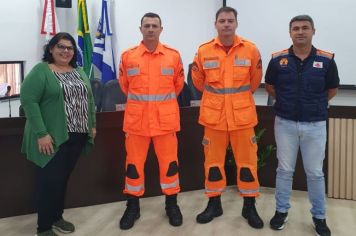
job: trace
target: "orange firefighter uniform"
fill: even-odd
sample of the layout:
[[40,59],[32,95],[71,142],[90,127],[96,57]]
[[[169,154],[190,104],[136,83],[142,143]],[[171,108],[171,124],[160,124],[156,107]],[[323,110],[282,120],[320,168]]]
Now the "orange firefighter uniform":
[[231,48],[226,49],[218,39],[216,38],[200,46],[194,60],[192,71],[193,82],[196,88],[203,92],[200,110],[199,123],[205,127],[205,131],[203,141],[205,157],[205,187],[206,195],[210,197],[218,196],[223,192],[226,185],[226,180],[224,168],[226,149],[230,141],[232,147],[238,172],[237,184],[241,195],[247,197],[254,197],[259,195],[259,184],[257,174],[257,145],[254,130],[254,126],[258,123],[255,105],[252,93],[258,88],[262,77],[262,69],[260,53],[253,43],[238,36],[235,36],[233,44]]
[[184,75],[183,68],[179,52],[165,45],[159,43],[155,51],[151,53],[141,41],[141,44],[124,52],[121,56],[119,82],[123,92],[127,95],[127,102],[125,110],[123,129],[126,134],[126,139],[125,143],[127,153],[125,186],[124,193],[136,196],[140,196],[144,194],[144,165],[147,155],[149,144],[152,139],[159,164],[160,172],[160,182],[163,194],[172,195],[180,191],[178,171],[177,146],[176,132],[180,130],[180,125],[179,108],[176,98],[182,89],[184,84]]

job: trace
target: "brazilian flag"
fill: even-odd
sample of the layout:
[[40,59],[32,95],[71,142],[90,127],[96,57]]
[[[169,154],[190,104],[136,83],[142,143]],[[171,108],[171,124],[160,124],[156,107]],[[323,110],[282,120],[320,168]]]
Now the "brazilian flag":
[[92,56],[93,48],[89,29],[88,20],[86,1],[87,0],[78,0],[78,26],[77,30],[78,38],[78,58],[77,56],[78,65],[82,67],[89,78],[91,79],[93,78],[92,65]]

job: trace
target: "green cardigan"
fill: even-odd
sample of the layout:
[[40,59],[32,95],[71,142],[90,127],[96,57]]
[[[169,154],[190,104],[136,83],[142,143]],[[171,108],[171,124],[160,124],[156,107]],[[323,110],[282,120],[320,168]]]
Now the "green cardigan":
[[[27,159],[33,162],[40,167],[44,167],[53,157],[58,150],[60,145],[67,141],[69,137],[67,130],[67,122],[64,103],[64,95],[59,82],[49,67],[47,61],[36,65],[25,78],[21,86],[20,98],[21,104],[24,109],[27,118],[24,131],[23,142],[21,151],[27,155]],[[82,69],[76,68],[85,84],[88,92],[88,119],[89,135],[84,150],[85,154],[90,150],[94,143],[91,130],[96,126],[95,108],[93,95],[91,90],[90,81]],[[38,138],[43,137],[48,134],[51,136],[54,142],[54,147],[55,153],[51,155],[40,154],[38,147]]]

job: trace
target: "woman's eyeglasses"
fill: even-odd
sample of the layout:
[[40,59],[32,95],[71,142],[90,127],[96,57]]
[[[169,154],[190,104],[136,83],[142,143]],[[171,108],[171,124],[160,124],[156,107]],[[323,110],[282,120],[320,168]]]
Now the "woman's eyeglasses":
[[61,51],[65,51],[66,50],[72,52],[74,51],[74,47],[72,46],[66,46],[61,44],[57,44],[56,47]]

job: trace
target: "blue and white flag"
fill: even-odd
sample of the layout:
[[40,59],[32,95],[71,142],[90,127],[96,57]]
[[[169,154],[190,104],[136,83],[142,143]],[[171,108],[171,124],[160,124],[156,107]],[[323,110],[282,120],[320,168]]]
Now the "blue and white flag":
[[112,29],[110,23],[110,0],[102,0],[102,9],[98,27],[96,34],[96,37],[94,43],[94,47],[92,60],[93,64],[102,72],[101,79],[102,83],[106,83],[107,81],[116,79],[116,73],[114,56],[112,46]]

